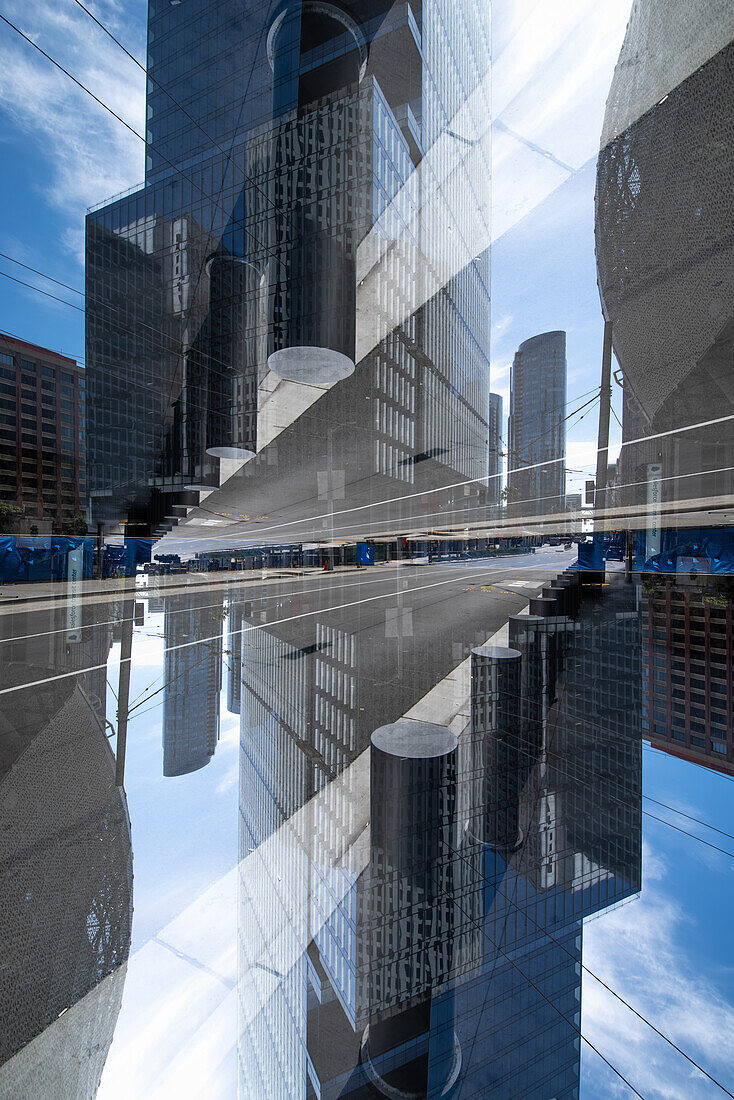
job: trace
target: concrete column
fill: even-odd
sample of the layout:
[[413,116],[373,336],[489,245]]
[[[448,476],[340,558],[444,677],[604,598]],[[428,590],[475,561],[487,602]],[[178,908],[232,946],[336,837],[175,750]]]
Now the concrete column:
[[394,1098],[424,1098],[446,1096],[459,1074],[461,1054],[453,1023],[453,997],[444,987],[452,972],[454,927],[453,878],[457,832],[457,737],[446,727],[403,719],[374,731],[371,741],[371,914],[373,980],[370,1001],[370,1021],[362,1040],[362,1061],[370,1081],[380,1094]]

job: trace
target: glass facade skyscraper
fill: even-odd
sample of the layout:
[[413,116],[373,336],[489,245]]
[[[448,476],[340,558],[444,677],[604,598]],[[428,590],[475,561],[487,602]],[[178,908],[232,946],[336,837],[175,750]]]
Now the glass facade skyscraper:
[[508,510],[511,517],[536,517],[557,515],[565,510],[566,394],[566,333],[558,331],[534,336],[521,344],[514,358],[511,374],[508,437]]
[[[431,476],[440,488],[461,476],[473,481],[466,504],[477,501],[487,466],[489,171],[488,17],[481,4],[464,3],[460,25],[442,2],[419,7],[372,2],[341,6],[303,1],[276,13],[261,3],[246,14],[227,2],[149,6],[148,152],[145,187],[90,213],[87,222],[88,363],[93,513],[100,521],[165,527],[185,492],[226,488],[215,496],[223,514],[242,519],[286,505],[304,468],[319,467],[318,449],[327,430],[337,434],[330,464],[349,470],[343,499],[359,501],[366,474],[401,497]],[[336,385],[316,381],[312,366],[291,379],[278,373],[278,351],[307,347],[321,361],[336,352],[357,365],[355,374]],[[318,478],[297,490],[319,501]],[[254,479],[265,490],[251,504]]]

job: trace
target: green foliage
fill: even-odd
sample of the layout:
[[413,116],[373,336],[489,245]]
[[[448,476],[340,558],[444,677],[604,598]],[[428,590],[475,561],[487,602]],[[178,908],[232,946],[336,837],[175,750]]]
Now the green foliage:
[[4,502],[0,504],[0,533],[9,533],[14,529],[16,520],[23,515],[23,511],[21,507]]
[[78,512],[70,519],[64,520],[61,526],[60,534],[67,536],[81,536],[87,534],[87,525],[84,513]]

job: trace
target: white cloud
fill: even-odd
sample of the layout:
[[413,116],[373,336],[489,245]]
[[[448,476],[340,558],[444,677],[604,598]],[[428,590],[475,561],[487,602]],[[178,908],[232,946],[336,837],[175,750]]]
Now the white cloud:
[[[0,86],[0,105],[49,164],[50,187],[44,188],[44,199],[73,220],[61,237],[62,245],[78,258],[80,254],[79,230],[87,207],[135,184],[143,177],[144,144],[8,27],[0,40],[0,64],[4,76]],[[7,7],[7,17],[135,129],[144,133],[144,75],[79,8],[68,5],[64,11],[48,0],[29,5],[23,0],[16,0]],[[118,25],[115,6],[108,4],[95,8],[95,13],[123,42],[130,33],[130,12],[124,27]]]
[[492,324],[492,335],[493,339],[498,339],[503,336],[510,330],[514,322],[514,317],[509,314],[505,314]]
[[498,5],[504,26],[499,41],[495,42],[492,89],[494,128],[493,159],[493,239],[498,239],[597,154],[607,96],[630,9],[630,0],[614,0],[594,5],[584,0],[569,0],[563,5],[543,3],[538,0],[506,0]]
[[[697,926],[665,888],[667,867],[661,855],[644,848],[645,884],[641,899],[589,923],[584,930],[584,963],[643,1015],[719,1080],[731,1082],[731,1067],[734,1063],[734,1006],[707,976],[702,975],[685,949],[686,940],[713,935],[712,927]],[[591,977],[584,974],[582,1005],[582,1032],[648,1100],[698,1100],[712,1095],[713,1085]],[[629,1095],[628,1091],[591,1053],[586,1066],[586,1074],[609,1076],[604,1095]]]

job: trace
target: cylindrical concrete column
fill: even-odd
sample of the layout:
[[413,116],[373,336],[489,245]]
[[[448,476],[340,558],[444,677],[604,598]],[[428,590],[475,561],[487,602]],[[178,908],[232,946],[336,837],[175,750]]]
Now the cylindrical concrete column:
[[370,953],[370,1020],[362,1040],[362,1061],[372,1085],[386,1097],[414,1099],[447,1095],[458,1075],[462,1056],[453,1025],[453,999],[445,985],[451,976],[455,919],[452,870],[456,859],[457,819],[457,737],[445,727],[403,719],[372,733],[370,809],[371,842],[369,927],[372,941]]
[[256,452],[258,365],[258,349],[264,318],[260,317],[262,292],[260,273],[255,266],[243,258],[223,252],[210,257],[206,265],[210,289],[209,312],[203,327],[208,355],[208,387],[206,453],[217,458],[245,460]]
[[471,786],[477,802],[470,809],[470,819],[466,825],[474,838],[503,853],[513,850],[520,841],[519,818],[519,803],[527,770],[527,746],[523,744],[520,701],[521,673],[521,654],[519,650],[485,644],[473,650],[471,657],[471,733],[475,767]]
[[554,617],[559,615],[559,611],[557,600],[543,597],[537,597],[530,599],[529,604],[530,616]]

